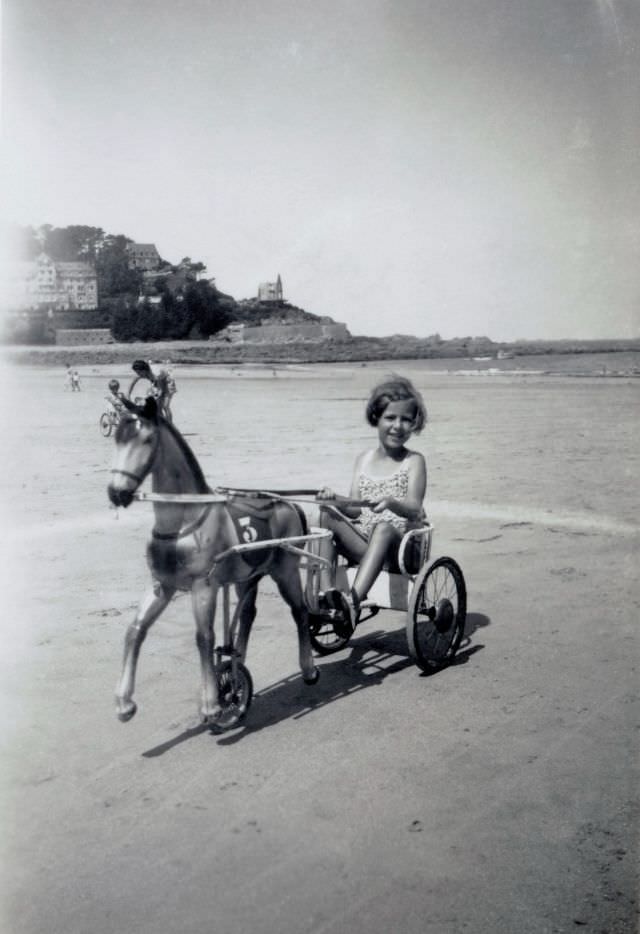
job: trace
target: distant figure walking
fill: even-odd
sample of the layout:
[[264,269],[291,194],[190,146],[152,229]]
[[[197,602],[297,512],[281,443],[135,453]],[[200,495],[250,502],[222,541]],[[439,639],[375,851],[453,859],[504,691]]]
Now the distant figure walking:
[[172,423],[173,419],[171,408],[172,399],[177,391],[175,380],[170,365],[170,360],[165,360],[163,366],[156,378],[156,388],[157,396],[164,410],[165,416]]
[[73,370],[71,376],[71,391],[77,392],[81,391],[80,377],[77,370]]
[[145,398],[152,394],[155,383],[155,377],[149,364],[143,360],[135,360],[132,365],[133,370],[135,375],[131,382],[126,396],[132,401],[134,401],[134,392],[143,404]]
[[73,374],[70,365],[66,364],[64,387],[64,391],[71,391],[73,383]]
[[161,413],[170,423],[173,419],[171,408],[171,400],[177,390],[175,381],[169,372],[165,369],[160,370],[157,375],[152,370],[150,364],[143,360],[136,360],[132,365],[135,376],[129,388],[128,398],[132,400],[143,395],[146,398],[150,396],[156,399]]

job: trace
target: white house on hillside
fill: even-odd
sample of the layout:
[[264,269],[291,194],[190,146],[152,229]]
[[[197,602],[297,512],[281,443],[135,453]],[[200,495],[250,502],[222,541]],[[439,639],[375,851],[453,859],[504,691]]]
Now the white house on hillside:
[[134,268],[146,270],[157,269],[160,263],[161,258],[154,243],[128,243],[126,247],[130,266]]
[[17,262],[10,266],[5,298],[6,307],[17,309],[36,307],[46,305],[55,310],[63,310],[76,309],[83,310],[96,309],[98,302],[97,277],[94,266],[90,263],[78,261],[56,261],[43,251],[34,260]]
[[273,302],[283,301],[283,291],[281,277],[278,275],[276,282],[265,282],[260,284],[258,288],[258,301]]

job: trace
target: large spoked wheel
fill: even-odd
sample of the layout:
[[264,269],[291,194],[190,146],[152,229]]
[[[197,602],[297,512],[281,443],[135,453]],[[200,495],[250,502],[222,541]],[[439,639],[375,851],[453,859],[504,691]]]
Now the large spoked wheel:
[[154,394],[154,384],[147,376],[137,376],[133,381],[129,390],[129,399],[136,405],[143,405],[148,397]]
[[345,647],[348,643],[349,639],[339,635],[335,631],[332,620],[328,615],[316,614],[309,614],[310,634],[310,638],[313,649],[320,655],[328,655],[338,651]]
[[416,578],[410,598],[407,619],[407,635],[409,650],[417,665],[425,672],[431,672],[447,666],[452,660],[463,638],[466,615],[466,586],[460,566],[450,557],[441,557],[423,568]]
[[218,671],[219,703],[223,711],[221,718],[217,721],[216,726],[222,729],[229,729],[239,724],[245,717],[251,704],[253,693],[253,685],[251,676],[248,669],[239,661],[235,666],[235,677],[233,672],[234,667],[231,661],[225,661]]
[[111,418],[107,413],[103,413],[100,418],[99,423],[100,428],[101,432],[104,437],[108,437],[111,435],[113,428],[113,423]]

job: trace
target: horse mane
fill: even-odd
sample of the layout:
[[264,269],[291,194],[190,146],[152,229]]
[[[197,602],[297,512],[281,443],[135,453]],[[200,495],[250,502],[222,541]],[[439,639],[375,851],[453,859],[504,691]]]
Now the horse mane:
[[163,417],[159,415],[158,423],[168,430],[180,448],[189,466],[193,472],[197,483],[200,488],[198,492],[206,493],[211,492],[210,488],[205,478],[200,465],[192,450],[182,435],[177,428]]

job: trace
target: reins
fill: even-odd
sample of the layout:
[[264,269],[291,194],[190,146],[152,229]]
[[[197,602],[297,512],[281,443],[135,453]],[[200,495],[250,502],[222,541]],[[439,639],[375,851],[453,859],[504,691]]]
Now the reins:
[[266,490],[246,488],[238,488],[216,487],[216,492],[231,495],[241,495],[255,497],[262,497],[289,500],[293,502],[311,502],[315,504],[339,505],[359,508],[372,506],[376,503],[365,499],[355,499],[337,496],[333,499],[317,500],[318,489],[308,489]]
[[179,493],[143,492],[138,491],[133,494],[133,498],[140,501],[171,504],[196,505],[200,504],[225,503],[228,501],[228,497],[213,493],[196,494],[192,493],[185,494]]
[[[343,506],[360,508],[375,505],[369,500],[342,498],[320,501],[314,500],[319,490],[315,489],[269,490],[245,488],[216,487],[212,493],[176,493],[144,492],[138,491],[133,494],[133,498],[139,501],[173,504],[200,504],[225,503],[235,496],[255,498],[266,498],[296,502],[309,502],[320,503],[324,502],[330,505],[338,504]],[[308,497],[315,497],[309,501]]]
[[266,491],[254,488],[242,488],[216,487],[216,491],[223,491],[232,494],[242,494],[264,496],[273,496],[287,498],[299,496],[316,496],[319,491],[318,489],[296,489],[276,490],[270,489]]

